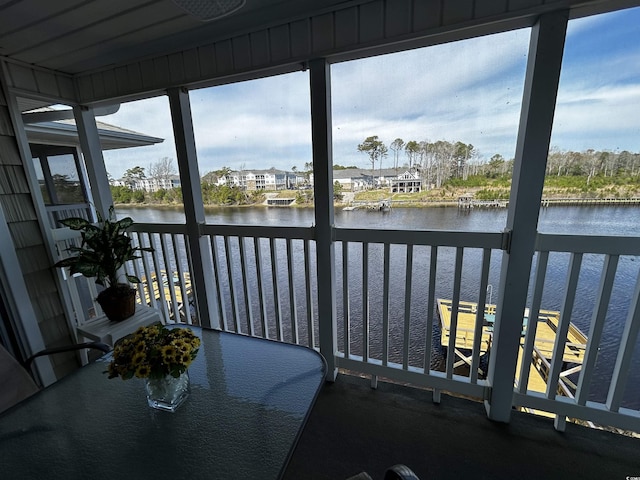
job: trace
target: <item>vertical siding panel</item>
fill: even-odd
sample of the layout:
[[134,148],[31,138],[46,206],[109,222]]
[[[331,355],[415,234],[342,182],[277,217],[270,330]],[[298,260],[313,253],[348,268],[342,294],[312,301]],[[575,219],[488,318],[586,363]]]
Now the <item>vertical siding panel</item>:
[[155,68],[153,60],[149,59],[149,60],[140,61],[139,66],[142,84],[146,88],[153,88],[155,84]]
[[118,91],[129,91],[129,83],[128,70],[126,66],[122,66],[115,69],[115,77],[117,85]]
[[250,37],[251,58],[254,66],[268,64],[270,59],[269,50],[270,52],[270,42],[269,31],[265,30],[261,30],[263,31],[252,33]]
[[333,14],[329,13],[329,14],[320,15],[312,18],[311,30],[312,32],[312,50],[316,52],[328,50],[334,48],[334,19]]
[[411,29],[411,24],[412,0],[394,0],[393,2],[389,3],[385,13],[385,33],[387,37],[391,37],[410,33]]
[[291,53],[293,57],[306,56],[311,52],[311,23],[307,20],[300,20],[302,21],[293,22],[289,25],[291,40]]
[[230,73],[234,70],[233,59],[233,53],[232,44],[230,40],[224,40],[226,41],[219,42],[215,44],[215,55],[217,66],[218,72],[223,73]]
[[92,81],[90,76],[84,76],[77,79],[77,83],[78,91],[80,99],[88,99],[93,98],[93,88]]
[[169,74],[169,78],[172,85],[182,83],[185,81],[184,61],[183,55],[181,52],[172,54],[166,57],[166,62]]
[[413,31],[420,31],[439,27],[441,24],[442,10],[440,0],[416,0],[414,4],[413,17]]
[[360,6],[359,31],[359,41],[364,43],[384,38],[384,2],[378,1]]
[[58,97],[60,96],[55,76],[50,72],[45,71],[41,70],[35,70],[34,73],[35,79],[39,92],[43,94]]
[[103,73],[103,78],[104,78],[103,82],[105,91],[105,97],[111,97],[117,95],[117,83],[115,70],[108,70]]
[[198,48],[198,56],[200,68],[200,73],[202,77],[213,76],[217,73],[216,62],[216,52],[215,45],[209,45]]
[[508,6],[510,11],[514,11],[526,9],[535,7],[544,4],[544,1],[540,0],[509,0],[509,4]]
[[233,39],[232,42],[233,60],[234,68],[243,70],[252,66],[251,47],[249,35],[242,35]]
[[201,76],[199,63],[198,50],[194,48],[183,52],[183,60],[184,78],[187,79],[199,78]]
[[501,14],[507,12],[509,4],[509,0],[476,0],[474,16],[476,18],[488,17],[489,16]]
[[8,112],[8,108],[2,105],[2,100],[0,97],[0,135],[10,136],[14,136],[14,130],[9,118]]
[[169,63],[169,60],[167,56],[160,56],[153,60],[154,69],[154,74],[153,85],[156,87],[165,87],[171,83],[171,75]]
[[470,20],[473,18],[474,2],[473,0],[462,0],[450,1],[444,0],[443,11],[442,17],[443,25],[448,25],[465,22]]
[[69,77],[60,75],[57,75],[57,80],[58,88],[60,95],[64,98],[75,100],[76,98],[76,93],[74,84],[73,80]]
[[348,9],[340,10],[335,13],[335,46],[338,48],[357,44],[358,38],[358,9],[354,7]]
[[91,75],[91,79],[94,97],[95,96],[102,99],[105,95],[105,89],[103,73],[96,73]]
[[290,32],[287,25],[273,28],[269,30],[269,42],[268,46],[271,57],[275,61],[287,58],[291,56],[291,46],[295,44],[295,40],[291,38]]
[[34,73],[32,69],[10,63],[7,64],[11,80],[12,86],[31,91],[37,92],[38,88]]
[[143,80],[140,63],[135,63],[128,66],[127,68],[129,80],[129,86],[130,90],[128,91],[133,91],[142,89],[143,85]]

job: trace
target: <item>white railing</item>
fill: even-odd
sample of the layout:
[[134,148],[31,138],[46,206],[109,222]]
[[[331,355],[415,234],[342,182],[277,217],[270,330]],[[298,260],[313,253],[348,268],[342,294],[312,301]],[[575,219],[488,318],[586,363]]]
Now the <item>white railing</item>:
[[[377,377],[433,388],[437,399],[441,390],[487,399],[490,387],[486,381],[488,357],[486,312],[494,312],[486,295],[498,282],[505,237],[500,233],[370,230],[334,228],[336,271],[337,350],[335,363],[341,368]],[[553,343],[541,349],[536,334],[537,322],[524,323],[512,404],[527,411],[545,411],[557,416],[556,425],[561,429],[565,416],[640,431],[640,412],[624,407],[624,395],[636,349],[640,320],[639,287],[622,295],[626,319],[621,321],[619,310],[611,309],[612,292],[620,275],[618,264],[626,261],[625,275],[640,279],[639,245],[636,238],[575,236],[538,234],[526,317],[545,319],[549,300],[558,310]],[[316,264],[315,228],[222,225],[203,225],[200,233],[209,239],[211,262],[203,267],[214,279],[215,314],[224,330],[319,348],[317,340],[320,320],[317,311],[317,268],[330,268],[330,264]],[[203,260],[190,258],[185,225],[167,224],[134,224],[131,233],[136,244],[155,248],[127,268],[144,281],[139,286],[139,300],[160,309],[168,322],[199,323],[195,299],[198,286],[191,283],[192,262]],[[581,277],[600,269],[598,292],[588,306],[583,305]],[[610,371],[598,363],[599,351],[617,349]],[[608,371],[606,400],[592,395],[594,384],[603,380]],[[450,315],[446,326],[439,316],[438,299],[447,299]],[[547,288],[550,276],[558,276],[561,271],[565,289]],[[577,364],[566,364],[565,348],[579,351]],[[529,381],[531,375],[541,375],[545,391],[536,390]],[[624,323],[611,347],[610,322]],[[585,346],[574,342],[581,327],[586,335]],[[458,342],[467,337],[471,340],[462,348]],[[579,301],[583,313],[573,311]]]
[[[623,399],[631,372],[632,358],[638,355],[638,332],[640,328],[640,265],[636,265],[640,250],[640,243],[637,238],[538,234],[536,245],[537,255],[529,318],[537,318],[541,306],[545,282],[550,264],[556,269],[565,269],[565,286],[562,292],[560,314],[553,351],[546,370],[546,391],[539,392],[528,390],[529,362],[536,357],[535,346],[536,322],[530,323],[521,346],[523,358],[518,376],[520,381],[514,395],[514,405],[551,412],[558,415],[556,425],[564,423],[564,416],[627,429],[640,431],[640,411],[623,407]],[[567,339],[571,336],[572,322],[577,302],[585,302],[580,296],[580,278],[588,273],[597,278],[598,284],[589,318],[583,322],[587,339],[586,345],[570,345]],[[567,364],[565,352],[568,345],[582,361],[576,364]],[[606,382],[606,398],[593,399],[592,389]],[[576,386],[574,396],[558,394],[558,387],[568,383]],[[614,303],[611,296],[617,281],[626,284],[627,291],[619,292]],[[598,364],[598,357],[606,356],[615,357],[615,363],[608,365]],[[621,261],[634,266],[621,273],[619,266]],[[629,277],[621,280],[621,274]],[[553,262],[548,261],[553,254]]]

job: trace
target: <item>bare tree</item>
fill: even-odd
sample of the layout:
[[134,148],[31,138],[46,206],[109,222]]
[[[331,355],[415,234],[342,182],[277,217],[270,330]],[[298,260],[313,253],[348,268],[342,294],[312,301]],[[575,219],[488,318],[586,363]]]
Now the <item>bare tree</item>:
[[172,159],[168,157],[163,157],[154,163],[150,164],[148,171],[149,175],[149,178],[157,180],[158,184],[166,188],[166,185],[170,185],[171,177],[176,175],[177,171]]

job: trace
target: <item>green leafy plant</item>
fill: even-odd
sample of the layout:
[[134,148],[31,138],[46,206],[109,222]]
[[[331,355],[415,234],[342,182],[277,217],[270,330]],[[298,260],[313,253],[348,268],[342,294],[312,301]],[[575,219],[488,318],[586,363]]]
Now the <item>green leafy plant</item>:
[[[114,212],[113,207],[109,211],[109,218],[104,219],[98,214],[98,223],[94,225],[84,218],[74,217],[62,220],[61,223],[73,230],[80,231],[82,240],[81,245],[68,247],[67,251],[75,255],[61,260],[54,265],[58,267],[69,267],[71,274],[79,273],[86,277],[96,278],[96,284],[108,287],[115,287],[119,284],[118,280],[121,267],[128,261],[139,258],[138,251],[154,251],[149,247],[133,247],[131,238],[124,233],[134,222],[129,216],[119,220],[114,220]],[[126,280],[131,283],[140,283],[140,279],[135,276],[126,274]]]

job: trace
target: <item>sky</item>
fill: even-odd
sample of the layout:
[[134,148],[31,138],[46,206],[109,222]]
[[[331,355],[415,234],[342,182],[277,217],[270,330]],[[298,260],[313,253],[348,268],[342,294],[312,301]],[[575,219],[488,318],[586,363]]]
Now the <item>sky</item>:
[[[480,162],[498,153],[508,160],[514,156],[530,34],[529,28],[489,36],[331,65],[333,164],[370,168],[368,156],[357,151],[357,146],[368,136],[377,135],[388,147],[397,137],[407,141],[460,141],[473,145]],[[640,54],[640,7],[602,15],[573,20],[569,23],[551,144],[562,150],[599,150],[640,152]],[[312,160],[308,71],[192,91],[190,95],[200,175],[226,166],[235,169],[301,169]],[[136,166],[148,167],[163,157],[176,158],[168,102],[166,96],[123,104],[117,113],[99,119],[118,126],[165,139],[163,143],[153,146],[104,152],[107,169],[114,178],[120,178],[126,169]],[[383,160],[383,167],[391,167],[393,153],[389,149],[389,156]]]

